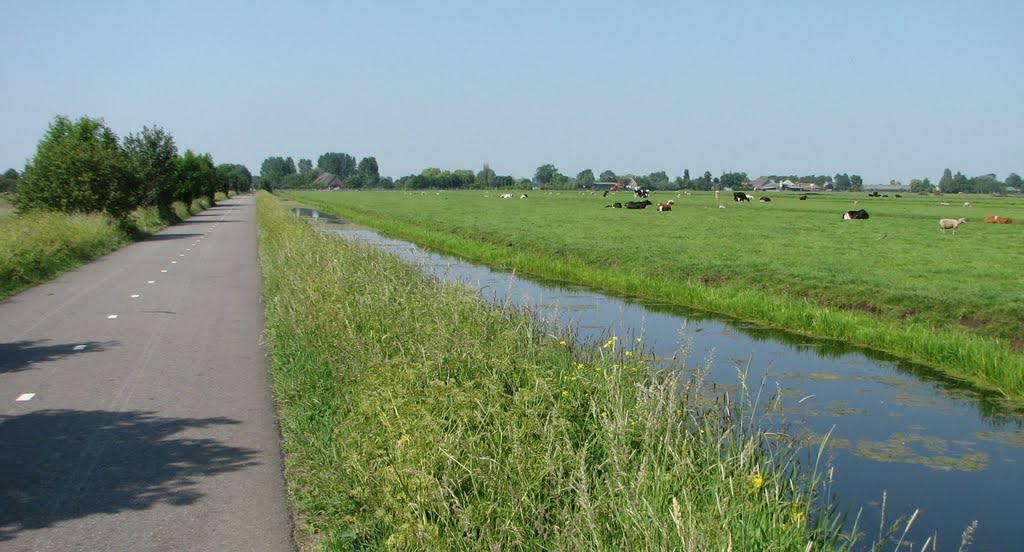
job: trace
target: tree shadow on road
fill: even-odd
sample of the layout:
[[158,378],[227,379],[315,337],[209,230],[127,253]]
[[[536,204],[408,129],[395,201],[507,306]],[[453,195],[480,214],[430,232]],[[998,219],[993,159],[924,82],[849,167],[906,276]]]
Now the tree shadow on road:
[[92,341],[69,343],[47,344],[51,340],[43,339],[41,340],[21,341],[5,343],[0,343],[0,374],[21,371],[29,368],[32,364],[57,360],[73,355],[102,351],[120,344],[115,341],[100,342]]
[[257,450],[225,445],[215,439],[198,437],[194,430],[242,423],[225,417],[195,419],[158,417],[153,412],[139,411],[126,412],[67,410],[42,410],[19,415],[0,417],[0,542],[12,539],[21,531],[49,527],[62,521],[94,515],[146,509],[158,504],[189,505],[201,500],[200,481],[204,478],[256,465]]

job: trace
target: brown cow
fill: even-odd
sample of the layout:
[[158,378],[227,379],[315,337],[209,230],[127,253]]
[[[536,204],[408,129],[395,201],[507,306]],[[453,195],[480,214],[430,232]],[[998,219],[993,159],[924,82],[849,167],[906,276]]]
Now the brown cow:
[[671,205],[667,204],[658,204],[657,206],[657,210],[660,211],[671,211]]
[[1012,223],[1012,219],[1007,218],[998,216],[989,216],[984,219],[985,223],[1010,224]]

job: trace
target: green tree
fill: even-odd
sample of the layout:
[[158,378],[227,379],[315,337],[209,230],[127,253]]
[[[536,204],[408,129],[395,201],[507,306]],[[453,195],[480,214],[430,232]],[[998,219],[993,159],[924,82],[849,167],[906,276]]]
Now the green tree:
[[17,170],[10,168],[1,175],[0,176],[0,192],[9,192],[14,190],[21,176]]
[[219,164],[216,168],[218,174],[224,187],[221,191],[226,193],[230,190],[241,192],[246,192],[252,188],[253,180],[252,174],[244,165],[232,164]]
[[601,182],[617,182],[618,178],[614,172],[610,170],[606,170],[601,173],[599,178]]
[[938,184],[939,191],[943,192],[947,192],[947,187],[952,183],[953,177],[950,168],[945,168],[943,174]]
[[585,169],[579,173],[576,177],[576,181],[578,186],[588,187],[593,185],[595,181],[594,172],[590,169]]
[[537,168],[534,178],[535,181],[542,185],[547,185],[553,180],[558,173],[557,168],[551,164],[546,164]]
[[976,193],[985,193],[990,194],[1005,191],[1005,185],[1003,182],[999,181],[995,174],[986,174],[972,179],[972,191]]
[[194,200],[206,195],[212,198],[217,189],[218,177],[210,154],[197,154],[189,150],[184,153],[177,161],[177,179],[178,185],[176,199],[190,206]]
[[930,193],[934,191],[934,187],[928,178],[922,179],[912,179],[910,183],[910,191],[913,193]]
[[863,181],[861,176],[854,174],[849,176],[850,188],[853,191],[863,191]]
[[477,173],[475,179],[475,186],[481,188],[491,188],[495,186],[496,175],[495,173],[488,164],[484,164],[482,170]]
[[281,157],[269,157],[262,162],[260,174],[262,181],[275,187],[280,186],[285,177],[292,174],[296,174],[295,166],[290,156],[286,159]]
[[358,175],[360,176],[364,187],[376,187],[380,179],[378,164],[375,158],[371,156],[362,159],[359,163],[357,171]]
[[138,181],[115,134],[102,120],[83,117],[74,122],[63,116],[57,116],[40,142],[35,156],[28,166],[18,185],[18,193],[15,199],[18,210],[52,210],[64,212],[88,212],[105,211],[115,217],[123,217],[136,206]]
[[124,141],[124,149],[131,167],[139,181],[139,194],[136,200],[138,204],[157,208],[164,211],[169,210],[178,184],[176,178],[178,150],[173,138],[160,127],[145,127],[137,134],[129,134]]
[[312,161],[308,159],[300,159],[298,163],[298,173],[304,175],[311,175],[314,171]]
[[947,185],[943,187],[941,191],[944,193],[969,193],[973,192],[972,181],[958,171],[951,179]]
[[1008,187],[1012,187],[1018,190],[1022,189],[1021,188],[1022,182],[1021,176],[1016,173],[1010,173],[1007,177],[1004,184]]
[[357,173],[357,165],[354,157],[344,153],[324,153],[318,158],[317,167],[321,172],[331,173],[336,175],[343,179],[343,180]]
[[749,181],[746,172],[724,172],[720,178],[721,186],[737,189],[745,186]]

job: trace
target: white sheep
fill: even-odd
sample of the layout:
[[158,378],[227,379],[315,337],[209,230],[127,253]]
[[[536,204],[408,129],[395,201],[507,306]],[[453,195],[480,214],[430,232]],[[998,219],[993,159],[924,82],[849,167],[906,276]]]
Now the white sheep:
[[954,235],[956,230],[960,224],[968,222],[967,218],[962,218],[958,219],[941,219],[939,222],[939,226],[944,234],[946,229],[952,229]]

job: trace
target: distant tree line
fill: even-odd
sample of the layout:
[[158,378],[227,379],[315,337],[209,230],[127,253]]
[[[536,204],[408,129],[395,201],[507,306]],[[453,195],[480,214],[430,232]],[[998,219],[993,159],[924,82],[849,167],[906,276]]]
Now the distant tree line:
[[[264,188],[323,188],[323,184],[316,182],[317,177],[325,173],[336,175],[344,188],[377,188],[413,190],[434,189],[526,189],[533,187],[558,190],[592,189],[596,184],[616,183],[624,185],[634,182],[642,188],[654,190],[681,189],[689,190],[750,189],[751,185],[747,172],[726,171],[715,177],[709,170],[692,179],[688,168],[681,175],[671,179],[664,170],[642,175],[630,173],[620,174],[606,169],[596,177],[593,169],[585,169],[573,176],[562,174],[554,164],[544,164],[537,168],[532,179],[497,174],[487,163],[477,172],[467,169],[446,170],[434,167],[394,180],[380,176],[375,157],[365,157],[358,164],[353,156],[343,153],[325,153],[318,159],[315,168],[309,159],[300,159],[297,166],[291,157],[269,157],[263,163],[257,185]],[[1003,183],[992,174],[968,178],[959,173],[953,176],[947,168],[940,185],[942,190],[950,192],[989,193],[1005,191],[1006,187],[1021,188],[1021,177],[1013,172]],[[814,183],[822,189],[840,191],[860,191],[864,189],[864,179],[858,174],[837,173],[833,175],[769,175],[760,177],[778,182],[789,180],[796,184]],[[926,179],[911,181],[912,191],[932,191],[935,187]]]
[[102,119],[83,117],[73,121],[66,116],[56,116],[39,144],[35,156],[27,164],[22,174],[12,168],[4,173],[2,182],[5,191],[14,190],[13,202],[19,211],[47,210],[70,213],[105,212],[121,220],[137,207],[152,207],[169,214],[173,202],[180,201],[188,205],[202,196],[214,197],[217,192],[246,191],[251,188],[252,176],[243,165],[226,164],[216,165],[210,154],[198,154],[188,150],[180,156],[172,136],[160,127],[146,127],[121,141]]
[[918,180],[911,180],[911,191],[920,192],[965,193],[1002,194],[1015,189],[1019,193],[1022,189],[1022,177],[1016,173],[1012,172],[1001,182],[996,175],[991,173],[973,177],[967,177],[958,171],[954,175],[950,169],[945,168],[937,186],[933,186],[928,179]]
[[354,157],[345,153],[330,152],[322,154],[318,159],[315,167],[310,159],[299,159],[298,166],[291,157],[267,157],[261,165],[260,175],[256,182],[257,187],[271,191],[277,188],[296,189],[307,189],[321,188],[325,186],[316,182],[317,178],[324,174],[336,175],[344,188],[391,188],[394,184],[389,177],[381,178],[377,161],[373,156],[365,157],[357,164]]

